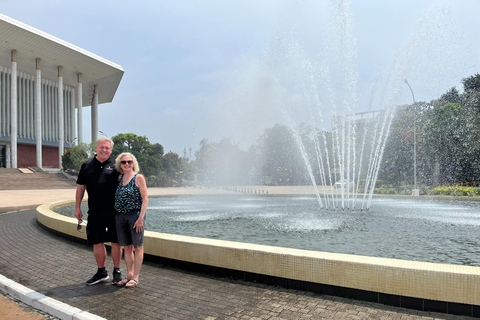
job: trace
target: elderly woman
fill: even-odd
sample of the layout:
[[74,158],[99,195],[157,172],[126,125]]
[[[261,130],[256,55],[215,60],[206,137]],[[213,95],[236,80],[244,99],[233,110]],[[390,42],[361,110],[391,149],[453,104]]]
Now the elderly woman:
[[116,159],[116,169],[120,172],[119,181],[115,196],[116,222],[118,241],[119,245],[124,247],[124,253],[128,276],[116,285],[122,287],[136,287],[139,283],[139,274],[143,259],[144,254],[143,250],[144,224],[146,210],[148,203],[148,199],[146,183],[144,176],[138,173],[139,167],[135,156],[130,153],[121,153]]

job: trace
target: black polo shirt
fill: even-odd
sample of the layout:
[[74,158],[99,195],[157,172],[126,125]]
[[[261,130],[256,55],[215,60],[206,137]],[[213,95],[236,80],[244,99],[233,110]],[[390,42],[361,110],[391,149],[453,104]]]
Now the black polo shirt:
[[85,185],[88,195],[88,200],[89,214],[95,213],[99,214],[106,213],[115,213],[114,206],[115,194],[118,183],[119,172],[116,171],[115,166],[115,160],[111,157],[102,163],[97,160],[96,156],[91,159],[83,163],[80,170],[76,183],[81,185]]

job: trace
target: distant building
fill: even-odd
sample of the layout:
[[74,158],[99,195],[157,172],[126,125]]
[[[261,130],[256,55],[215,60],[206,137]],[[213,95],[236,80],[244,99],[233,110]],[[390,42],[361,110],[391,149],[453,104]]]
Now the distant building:
[[91,138],[94,142],[98,136],[98,104],[111,102],[123,76],[124,71],[121,66],[44,32],[4,15],[0,13],[0,167],[14,168],[29,167],[61,168],[61,157],[67,149],[83,141],[82,122],[82,107],[91,106]]

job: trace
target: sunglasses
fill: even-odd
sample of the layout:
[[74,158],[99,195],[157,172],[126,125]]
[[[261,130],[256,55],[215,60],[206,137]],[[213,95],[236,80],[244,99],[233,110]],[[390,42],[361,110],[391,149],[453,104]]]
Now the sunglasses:
[[79,221],[78,219],[77,230],[79,232],[81,232],[83,220],[81,218]]
[[131,164],[134,162],[131,160],[127,160],[129,161],[121,161],[121,164],[128,164],[126,163]]

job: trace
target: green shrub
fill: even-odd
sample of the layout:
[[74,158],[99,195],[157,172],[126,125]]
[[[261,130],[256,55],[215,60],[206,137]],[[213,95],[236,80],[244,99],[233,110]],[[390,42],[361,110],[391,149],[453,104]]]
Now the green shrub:
[[434,188],[431,190],[431,194],[435,195],[456,196],[471,196],[471,197],[480,195],[480,188],[478,187],[456,186],[441,186]]
[[79,172],[82,163],[90,158],[93,153],[92,146],[84,143],[80,143],[80,144],[68,150],[62,157],[62,166],[64,171],[66,172],[75,174]]

